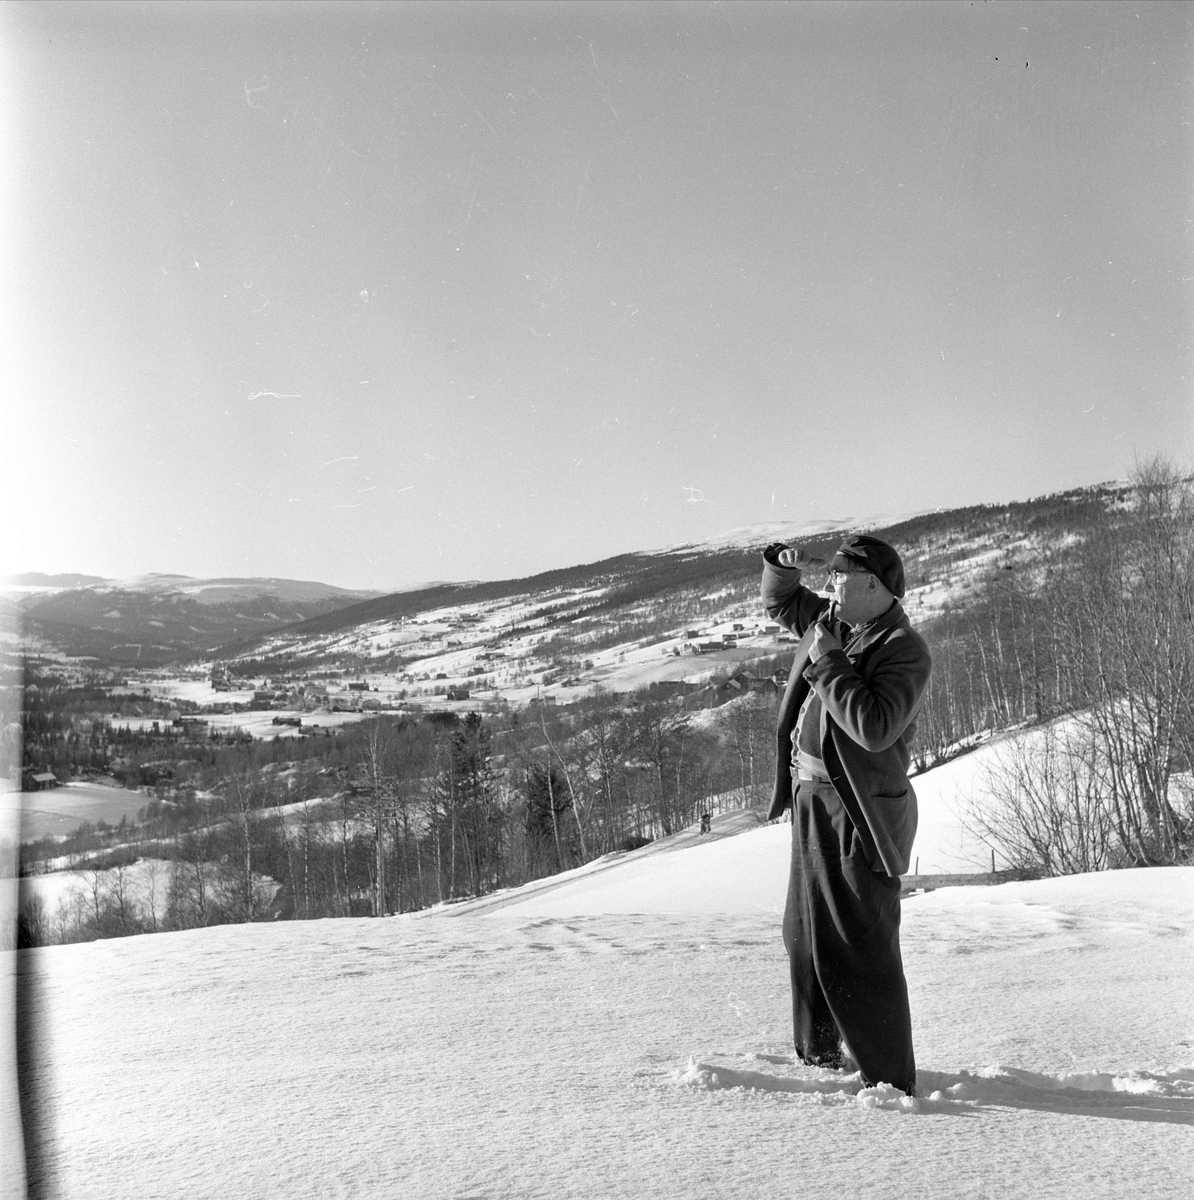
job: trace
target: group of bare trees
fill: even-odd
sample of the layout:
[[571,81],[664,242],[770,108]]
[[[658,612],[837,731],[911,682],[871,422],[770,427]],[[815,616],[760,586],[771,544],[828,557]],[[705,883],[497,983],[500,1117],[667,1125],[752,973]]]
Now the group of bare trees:
[[18,943],[33,946],[265,919],[278,915],[279,878],[284,870],[287,842],[281,814],[249,806],[262,793],[240,778],[229,789],[231,794],[210,806],[200,824],[168,840],[133,839],[116,849],[91,856],[73,870],[51,877],[61,885],[51,900],[42,889],[43,875],[22,878]]
[[[374,914],[408,910],[522,883],[673,832],[696,822],[702,812],[761,803],[770,778],[769,743],[774,726],[774,700],[769,692],[756,692],[727,707],[717,728],[698,727],[684,707],[663,698],[596,696],[562,709],[535,705],[496,733],[478,713],[450,722],[399,723],[379,721],[369,727],[349,792],[339,800],[342,819],[301,822],[290,834],[302,844],[302,860],[289,873],[296,882],[296,915],[333,915],[334,857],[355,844],[367,881],[368,911]],[[366,891],[359,870],[346,908],[357,910]],[[342,877],[351,883],[354,877],[346,857]]]
[[513,885],[576,866],[607,853],[643,843],[694,823],[702,812],[761,803],[769,786],[775,703],[770,691],[747,692],[711,728],[700,726],[675,698],[597,695],[564,708],[536,704],[497,729],[475,712],[460,720],[376,721],[366,726],[348,788],[334,802],[302,803],[286,825],[289,856],[285,872],[299,917],[405,911]]
[[599,694],[568,706],[534,705],[501,721],[480,716],[371,720],[353,732],[353,757],[331,794],[315,790],[315,774],[236,771],[223,778],[208,801],[188,800],[185,827],[157,820],[158,835],[91,857],[78,872],[78,881],[54,910],[26,899],[20,940],[29,945],[248,921],[377,915],[421,908],[542,877],[691,826],[703,812],[761,804],[769,791],[776,697],[771,687],[753,691],[744,685],[734,702],[717,709],[715,719],[685,708],[683,692],[616,696]]
[[1006,848],[1016,867],[1048,873],[1185,862],[1194,854],[1194,586],[1194,482],[1156,460],[1137,471],[1121,512],[1109,511],[1104,520],[1044,571],[1036,586],[1018,588],[1031,629],[1021,626],[1020,656],[1027,669],[1009,676],[1019,688],[1014,706],[1004,709],[1005,721],[1054,718],[1052,723],[1000,748],[987,780],[991,803],[974,809],[971,822]]

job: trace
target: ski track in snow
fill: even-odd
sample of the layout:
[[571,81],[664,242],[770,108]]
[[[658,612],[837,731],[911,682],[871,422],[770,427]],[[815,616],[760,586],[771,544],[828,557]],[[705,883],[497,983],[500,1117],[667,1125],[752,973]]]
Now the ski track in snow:
[[[701,886],[721,893],[721,912],[669,911],[658,886],[627,873],[623,903],[643,896],[643,912],[575,913],[593,894],[562,887],[493,912],[225,927],[37,950],[22,957],[31,1033],[31,1160],[40,1195],[68,1197],[353,1197],[858,1196],[896,1189],[920,1197],[1185,1196],[1194,1170],[1194,934],[1194,869],[1168,868],[934,892],[905,900],[903,942],[917,1043],[920,1094],[913,1102],[888,1088],[863,1089],[858,1075],[807,1068],[793,1060],[786,964],[776,911],[734,911],[734,896],[750,895],[741,854]],[[655,856],[661,870],[699,854],[699,848]]]

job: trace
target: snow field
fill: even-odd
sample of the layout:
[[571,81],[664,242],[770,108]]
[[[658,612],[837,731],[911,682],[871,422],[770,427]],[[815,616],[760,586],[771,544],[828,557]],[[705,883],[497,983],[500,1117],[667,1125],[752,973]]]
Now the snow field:
[[26,840],[47,835],[66,836],[85,821],[96,822],[103,820],[113,825],[118,824],[123,815],[134,821],[139,810],[147,805],[152,797],[146,792],[81,781],[72,781],[55,788],[30,793],[12,792],[0,796],[0,808],[20,812],[21,837]]
[[[206,723],[205,732],[218,732],[222,733],[241,732],[259,740],[271,740],[276,737],[288,738],[302,736],[296,727],[274,724],[274,718],[299,717],[305,727],[317,726],[322,730],[358,722],[378,714],[367,710],[333,712],[326,709],[307,710],[303,709],[268,709],[225,713],[204,712],[201,717]],[[117,727],[143,731],[151,730],[154,724],[169,725],[161,718],[122,718],[112,723]]]
[[[183,677],[158,678],[147,683],[153,697],[189,701],[201,705],[224,703],[247,703],[251,701],[254,689],[248,686],[231,691],[218,692],[212,685],[209,676],[197,678]],[[122,720],[117,720],[114,724],[132,723]]]
[[[904,901],[904,945],[923,1095],[911,1102],[886,1088],[862,1089],[857,1075],[807,1068],[792,1061],[787,971],[776,911],[751,910],[745,879],[728,868],[703,888],[722,893],[720,912],[658,911],[674,902],[639,875],[624,879],[625,912],[570,915],[569,886],[540,894],[535,914],[520,906],[460,915],[226,927],[38,950],[25,958],[25,993],[33,1013],[34,1174],[46,1196],[352,1197],[861,1196],[894,1189],[920,1197],[1185,1196],[1194,1166],[1194,1012],[1194,869],[1173,868],[934,892]],[[661,869],[698,855],[695,849],[654,856]],[[750,833],[719,844],[752,843]]]

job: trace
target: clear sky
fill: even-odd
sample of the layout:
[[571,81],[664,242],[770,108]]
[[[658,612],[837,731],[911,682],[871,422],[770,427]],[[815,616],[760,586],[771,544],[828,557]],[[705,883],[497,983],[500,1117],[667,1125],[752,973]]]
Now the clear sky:
[[395,587],[432,579],[501,578],[709,536],[757,521],[857,517],[1020,498],[1118,477],[1157,450],[1189,463],[1194,446],[1191,388],[1191,146],[1194,7],[1188,4],[254,4],[57,3],[0,9],[5,140],[3,284],[10,570],[294,576],[359,587]]

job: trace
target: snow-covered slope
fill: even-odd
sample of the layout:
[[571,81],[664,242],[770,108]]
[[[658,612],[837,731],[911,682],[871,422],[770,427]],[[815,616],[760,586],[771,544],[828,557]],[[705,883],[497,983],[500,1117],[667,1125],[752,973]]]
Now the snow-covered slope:
[[[1107,484],[1019,504],[940,512],[758,524],[733,530],[701,543],[632,554],[552,571],[527,579],[430,588],[410,596],[385,596],[277,630],[238,650],[242,657],[265,656],[296,671],[350,661],[370,686],[404,701],[432,707],[484,707],[501,701],[520,706],[533,697],[566,702],[596,688],[623,694],[653,683],[706,685],[713,675],[745,670],[771,674],[776,658],[791,649],[792,638],[764,616],[758,599],[759,551],[769,540],[800,540],[821,554],[832,554],[846,528],[876,528],[904,553],[909,585],[904,605],[914,625],[927,625],[948,609],[965,611],[982,591],[984,581],[1009,570],[1030,581],[1062,548],[1079,543],[1093,515],[1121,504],[1122,485]],[[469,699],[446,700],[448,690],[469,690]],[[820,587],[823,577],[813,572],[807,582]]]
[[1184,1197],[1194,1168],[1194,868],[1157,869],[924,893],[904,901],[903,940],[923,1093],[914,1104],[843,1073],[801,1067],[792,1058],[786,969],[780,933],[786,827],[776,826],[589,870],[525,903],[469,913],[229,927],[36,950],[22,959],[31,1031],[31,1160],[40,1195],[68,1197],[707,1197],[912,1195],[918,1197]]

